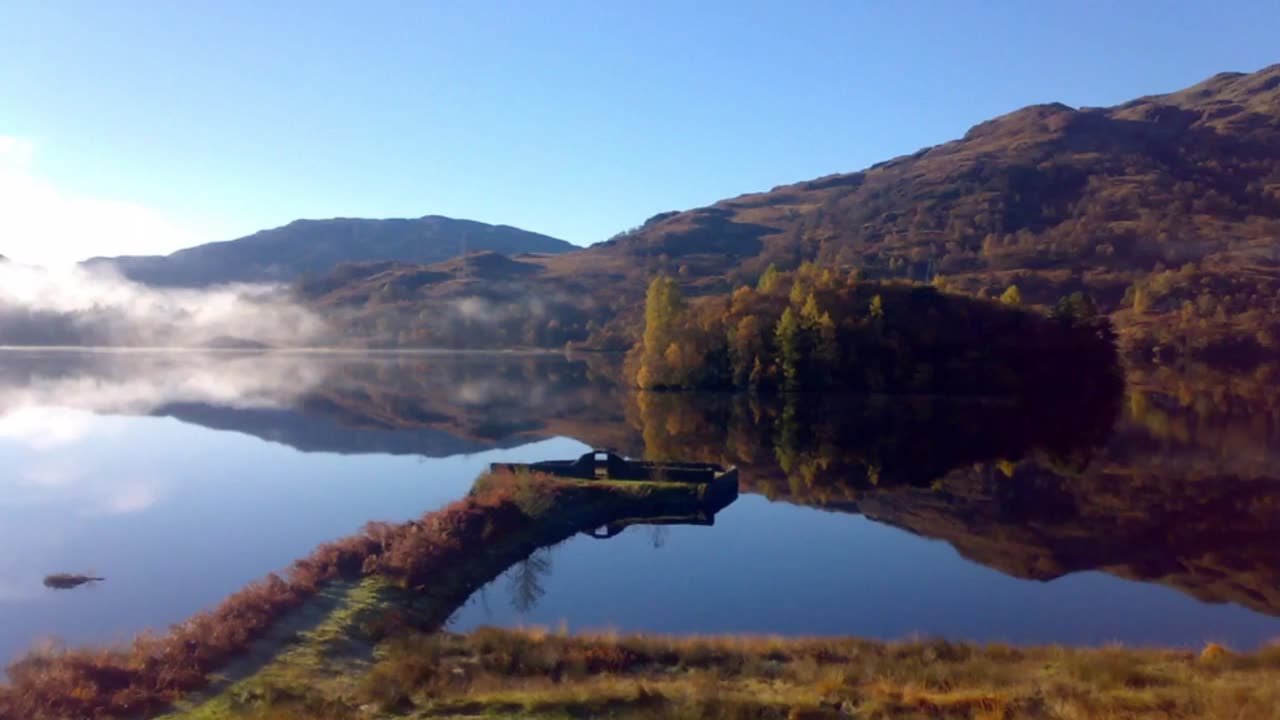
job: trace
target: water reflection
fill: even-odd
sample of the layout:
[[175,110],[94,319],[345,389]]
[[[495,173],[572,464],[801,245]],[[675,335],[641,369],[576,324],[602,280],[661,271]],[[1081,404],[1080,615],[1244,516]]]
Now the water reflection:
[[[933,398],[802,397],[787,399],[632,393],[616,382],[616,366],[602,356],[325,356],[258,354],[179,355],[24,353],[0,357],[0,459],[10,471],[0,480],[0,542],[24,551],[0,556],[0,610],[6,627],[25,631],[0,639],[0,654],[9,654],[38,635],[56,633],[73,642],[112,639],[145,626],[162,627],[370,520],[411,518],[465,493],[475,475],[492,460],[527,462],[608,446],[635,457],[706,460],[739,466],[745,499],[728,509],[712,531],[681,524],[630,531],[603,543],[581,536],[508,573],[486,592],[512,598],[484,612],[473,602],[457,614],[459,629],[483,622],[556,621],[670,631],[844,632],[893,636],[920,630],[983,639],[1167,642],[1223,637],[1245,645],[1280,627],[1198,602],[1227,603],[1280,617],[1280,454],[1280,397],[1267,377],[1198,380],[1164,371],[1133,375],[1125,396],[1034,403]],[[110,582],[50,599],[39,579],[60,571],[108,576]],[[1014,605],[1039,613],[1015,622]],[[964,600],[971,586],[987,594]]]
[[365,355],[309,353],[264,353],[4,351],[0,356],[0,439],[11,439],[35,448],[48,449],[78,441],[92,424],[89,414],[168,417],[208,428],[241,432],[307,452],[399,454],[441,457],[521,444],[556,436],[575,436],[582,426],[624,429],[621,388],[595,365],[552,355],[461,355],[457,354]]
[[[1116,404],[1097,404],[1033,414],[1014,404],[862,398],[815,398],[762,406],[757,399],[640,395],[631,420],[642,431],[644,452],[655,457],[707,452],[742,466],[744,490],[796,504],[856,514],[927,537],[945,540],[967,558],[1015,577],[1046,580],[1085,570],[1101,570],[1121,577],[1163,583],[1208,602],[1232,602],[1280,616],[1280,470],[1273,444],[1274,423],[1231,428],[1229,402],[1186,407],[1147,386],[1129,395],[1129,413],[1116,426]],[[1202,432],[1185,432],[1193,424]]]

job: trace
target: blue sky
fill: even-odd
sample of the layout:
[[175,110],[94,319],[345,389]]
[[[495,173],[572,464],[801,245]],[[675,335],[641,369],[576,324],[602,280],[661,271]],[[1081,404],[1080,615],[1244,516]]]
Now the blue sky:
[[1253,2],[853,2],[565,2],[91,2],[10,0],[0,12],[0,254],[40,263],[104,254],[167,251],[194,243],[235,237],[301,217],[446,215],[512,224],[588,245],[659,213],[865,165],[959,136],[976,122],[1038,101],[1100,106],[1182,87],[1224,70],[1252,71],[1279,61],[1280,3]]

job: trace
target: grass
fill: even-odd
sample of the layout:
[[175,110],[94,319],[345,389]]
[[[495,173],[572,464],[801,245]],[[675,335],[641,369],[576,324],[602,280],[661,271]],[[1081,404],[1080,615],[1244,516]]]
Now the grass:
[[239,716],[240,709],[247,706],[281,704],[299,696],[296,689],[326,682],[326,695],[343,695],[342,679],[364,672],[372,661],[375,644],[385,628],[388,605],[399,591],[384,578],[373,577],[357,582],[338,582],[332,584],[274,627],[272,632],[247,653],[214,675],[210,686],[202,692],[179,701],[167,717],[209,720]]
[[1012,719],[1162,718],[1263,720],[1280,717],[1280,644],[1242,655],[1214,645],[1202,652],[1113,648],[1083,649],[961,644],[938,640],[885,643],[852,639],[790,639],[755,637],[671,637],[605,634],[573,636],[541,630],[481,629],[466,635],[421,633],[398,637],[379,645],[374,660],[350,686],[356,690],[338,702],[320,687],[310,696],[248,709],[245,717],[308,717],[323,720],[342,718],[605,717],[628,718],[950,718],[974,720]]
[[1255,720],[1280,717],[1280,644],[1243,654],[1213,643],[1201,651],[975,645],[938,640],[886,643],[844,638],[672,637],[484,629],[465,635],[438,632],[441,623],[479,587],[540,547],[622,518],[676,515],[705,503],[704,489],[661,483],[581,483],[533,477],[486,477],[468,498],[408,524],[369,526],[353,537],[323,546],[288,572],[236,593],[218,608],[179,625],[166,636],[145,637],[122,650],[75,650],[25,658],[10,668],[11,683],[0,687],[0,720],[166,717],[170,720],[526,717],[541,718],[918,718],[993,719],[1186,718]]
[[704,505],[703,488],[661,483],[586,483],[527,475],[498,474],[484,478],[467,498],[404,524],[371,523],[354,536],[321,546],[282,575],[273,575],[234,594],[215,609],[197,615],[160,635],[144,635],[124,648],[59,650],[31,654],[8,667],[9,683],[0,686],[0,720],[152,717],[173,707],[220,718],[239,706],[289,695],[318,676],[353,672],[345,663],[369,654],[378,638],[404,629],[435,630],[477,589],[541,547],[562,541],[578,532],[633,515],[658,515]]

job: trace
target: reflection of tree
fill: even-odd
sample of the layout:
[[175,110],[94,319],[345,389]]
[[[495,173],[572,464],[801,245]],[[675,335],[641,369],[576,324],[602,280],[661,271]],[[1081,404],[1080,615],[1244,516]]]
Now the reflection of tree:
[[1110,434],[1118,410],[1119,394],[1072,403],[1022,400],[983,400],[873,397],[854,395],[787,395],[778,397],[649,393],[639,393],[632,408],[631,421],[642,430],[646,456],[655,459],[695,457],[739,466],[754,490],[773,496],[803,497],[812,502],[851,500],[868,488],[901,485],[927,486],[953,470],[977,463],[1019,459],[1035,452],[1064,468],[1083,469]]
[[1206,601],[1230,601],[1280,617],[1280,545],[1274,541],[1280,522],[1280,439],[1280,393],[1255,382],[1218,383],[1187,376],[1166,377],[1163,370],[1136,375],[1128,394],[1105,395],[1070,386],[1052,398],[1019,398],[998,401],[796,394],[783,397],[644,393],[629,409],[629,420],[643,432],[647,452],[660,457],[694,457],[738,465],[745,490],[788,502],[851,513],[951,543],[963,556],[1010,575],[1045,580],[1088,569],[1168,585]]
[[525,614],[534,609],[545,594],[545,589],[542,583],[543,579],[551,573],[552,565],[549,550],[544,548],[535,552],[523,561],[512,567],[508,574],[512,608],[518,613]]

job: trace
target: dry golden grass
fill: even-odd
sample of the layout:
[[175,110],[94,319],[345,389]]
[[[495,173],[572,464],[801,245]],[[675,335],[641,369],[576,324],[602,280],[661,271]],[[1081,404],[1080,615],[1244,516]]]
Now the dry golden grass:
[[[975,645],[936,640],[887,643],[850,639],[788,639],[757,637],[662,637],[607,634],[571,636],[562,632],[482,629],[468,635],[422,634],[398,638],[383,645],[354,697],[347,698],[353,717],[470,717],[765,718],[950,718],[971,720],[1133,718],[1265,720],[1280,717],[1280,644],[1251,653],[1236,653],[1212,644],[1202,652],[1118,648],[1078,649],[1055,647],[1016,648],[1001,644]],[[306,701],[314,708],[327,698],[313,697]]]

